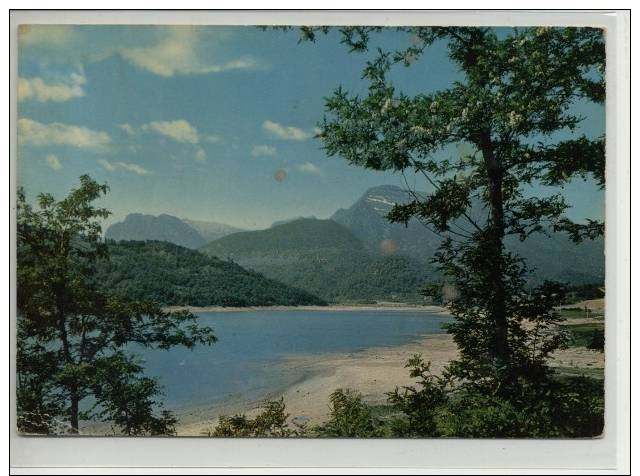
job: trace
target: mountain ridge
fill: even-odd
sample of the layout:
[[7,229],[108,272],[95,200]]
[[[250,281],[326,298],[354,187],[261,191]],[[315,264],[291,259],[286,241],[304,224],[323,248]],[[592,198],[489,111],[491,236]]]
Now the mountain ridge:
[[152,215],[140,213],[129,213],[123,221],[114,223],[105,230],[105,239],[119,241],[144,241],[149,240],[164,241],[195,250],[209,242],[235,232],[244,230],[221,223],[181,218],[168,214]]

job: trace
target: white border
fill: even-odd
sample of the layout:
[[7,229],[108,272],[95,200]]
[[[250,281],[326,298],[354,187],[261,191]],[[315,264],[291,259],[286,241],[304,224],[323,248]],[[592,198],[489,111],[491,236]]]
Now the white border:
[[[16,80],[16,31],[18,23],[222,24],[454,24],[496,26],[513,24],[524,25],[589,25],[607,27],[607,181],[606,204],[607,229],[606,244],[607,298],[606,428],[604,438],[593,440],[218,440],[196,438],[160,439],[138,438],[23,438],[10,430],[11,462],[14,472],[24,473],[49,471],[68,473],[99,467],[118,473],[163,472],[171,468],[195,473],[208,472],[201,468],[265,468],[280,472],[287,468],[325,468],[326,472],[335,473],[330,468],[356,468],[383,471],[393,468],[454,469],[456,473],[473,468],[512,473],[524,468],[576,470],[584,469],[622,472],[628,463],[628,436],[629,388],[627,378],[629,367],[629,222],[630,173],[629,166],[629,50],[630,18],[626,12],[552,12],[514,11],[452,12],[440,11],[418,12],[260,12],[98,11],[92,12],[70,11],[22,12],[11,13],[10,21],[12,87]],[[15,88],[11,87],[11,125],[12,202],[15,194]],[[10,428],[14,428],[15,404],[12,393],[10,413]],[[12,333],[15,313],[15,294],[11,296]],[[9,376],[14,389],[14,358],[12,358]],[[15,266],[15,258],[11,256],[10,266]]]

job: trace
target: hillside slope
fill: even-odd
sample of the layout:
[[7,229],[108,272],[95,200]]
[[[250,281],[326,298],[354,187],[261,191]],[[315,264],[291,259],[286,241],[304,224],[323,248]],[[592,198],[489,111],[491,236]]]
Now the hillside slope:
[[119,293],[133,299],[154,299],[166,305],[183,305],[206,306],[212,305],[231,306],[310,305],[325,305],[323,300],[307,292],[267,278],[256,272],[244,269],[239,265],[208,256],[196,251],[165,242],[149,241],[125,241],[117,243],[109,242],[110,259],[99,263],[96,279],[99,285],[110,291]]
[[359,239],[339,224],[331,220],[321,220],[305,218],[296,220],[264,230],[233,234],[208,244],[201,249],[205,253],[225,259],[231,259],[245,267],[258,271],[266,276],[290,285],[299,287],[324,299],[336,302],[386,300],[422,300],[417,292],[429,279],[431,267],[402,256],[378,256],[367,250]]

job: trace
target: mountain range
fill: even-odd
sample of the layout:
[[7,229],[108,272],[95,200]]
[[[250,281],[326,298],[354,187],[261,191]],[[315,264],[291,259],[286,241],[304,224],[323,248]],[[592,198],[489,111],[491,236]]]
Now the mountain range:
[[137,213],[133,213],[126,216],[124,221],[112,224],[105,232],[105,239],[119,241],[143,241],[150,240],[170,242],[187,248],[196,249],[211,241],[242,230],[225,224],[179,218],[171,215],[163,214],[156,216]]
[[[105,233],[109,239],[159,240],[172,242],[232,262],[290,286],[295,286],[326,300],[338,302],[347,301],[421,300],[417,290],[437,275],[430,261],[442,239],[414,219],[406,225],[389,223],[385,217],[395,203],[405,203],[412,197],[409,193],[398,187],[386,185],[372,188],[348,208],[337,210],[330,219],[301,218],[276,222],[267,230],[241,231],[222,224],[184,220],[166,215],[154,216],[130,214],[124,222],[112,225]],[[599,283],[604,281],[604,243],[602,238],[576,245],[561,233],[542,234],[538,232],[522,242],[515,237],[506,238],[506,248],[524,257],[533,272],[530,279],[533,283],[554,278],[572,284]],[[482,220],[483,210],[478,206],[471,211],[473,217]],[[460,227],[469,226],[460,221]]]
[[[330,218],[341,224],[361,240],[370,251],[381,253],[393,253],[417,259],[429,263],[442,239],[416,220],[410,221],[406,227],[402,224],[391,224],[386,218],[394,203],[406,203],[411,199],[411,195],[399,187],[386,185],[369,189],[360,199],[347,209],[340,209]],[[576,284],[603,282],[605,266],[603,237],[577,244],[573,242],[565,234],[550,232],[548,234],[538,233],[533,234],[524,241],[515,236],[507,236],[504,247],[525,259],[529,267],[533,269],[531,280],[537,282],[546,279],[554,279]],[[471,207],[470,216],[480,224],[483,220],[483,211],[481,205]],[[472,226],[461,219],[457,224],[463,229]]]

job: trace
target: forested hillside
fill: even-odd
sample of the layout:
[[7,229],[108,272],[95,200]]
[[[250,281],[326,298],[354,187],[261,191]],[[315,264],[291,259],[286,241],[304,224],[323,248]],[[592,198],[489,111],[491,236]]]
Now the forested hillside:
[[210,305],[233,306],[309,305],[325,305],[323,300],[309,293],[267,278],[254,271],[247,270],[236,264],[205,255],[199,252],[165,242],[149,241],[125,241],[120,243],[109,242],[110,259],[99,262],[96,280],[104,289],[118,293],[132,299],[154,299],[166,305],[183,305],[206,306]]
[[202,248],[205,253],[224,259],[232,259],[243,266],[260,272],[269,277],[290,285],[299,287],[330,301],[338,302],[353,301],[378,301],[393,300],[410,301],[423,300],[418,291],[431,277],[431,267],[402,256],[385,256],[371,252],[348,230],[333,220],[321,220],[304,218],[272,227],[266,230],[236,233],[215,241]]

